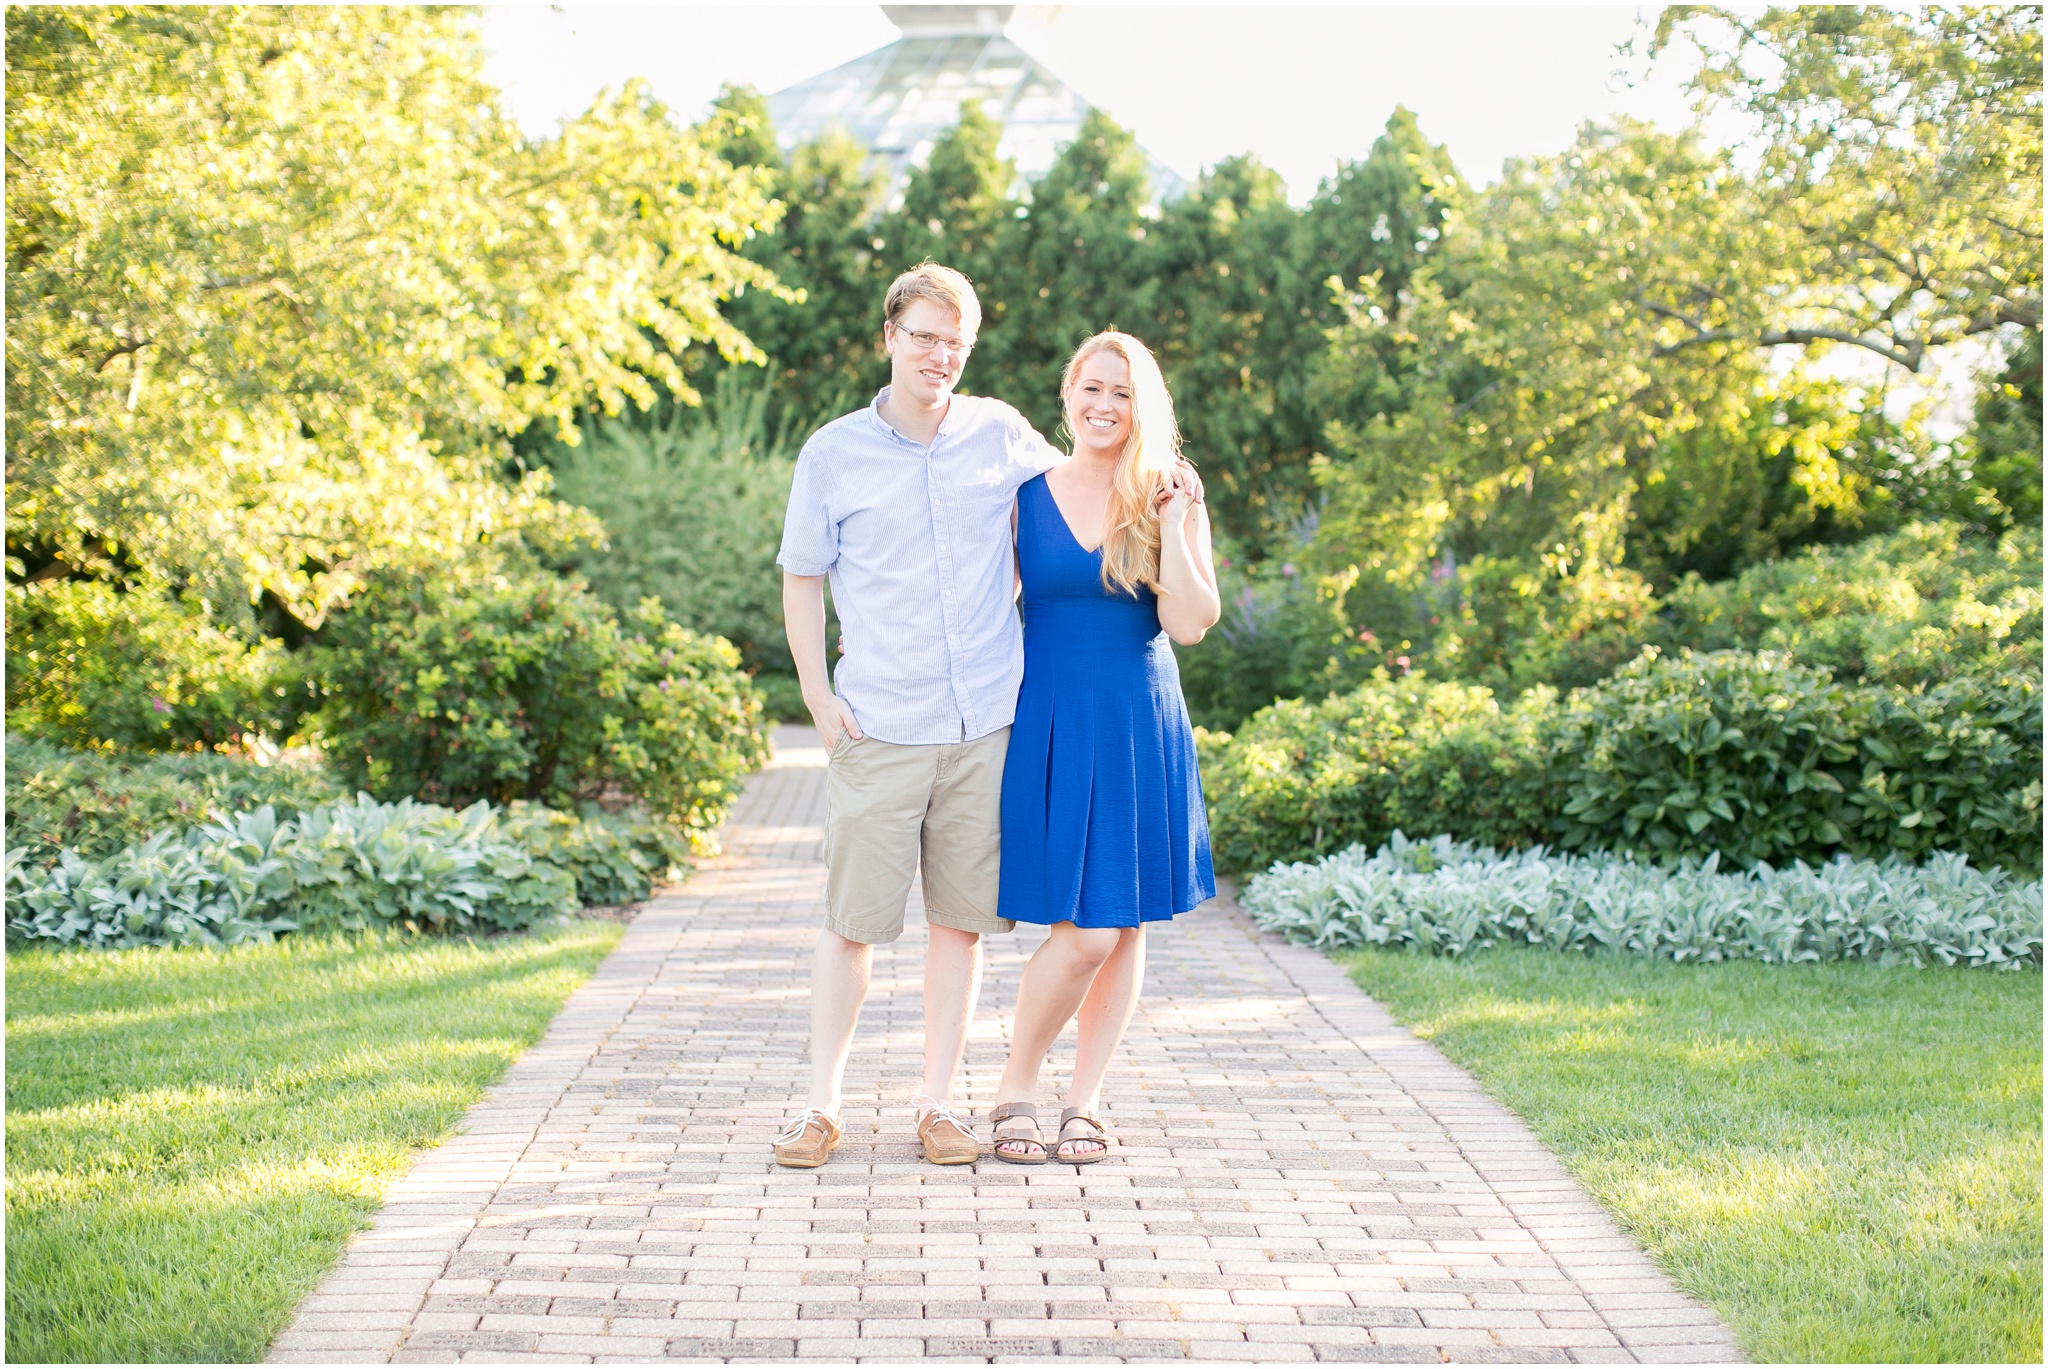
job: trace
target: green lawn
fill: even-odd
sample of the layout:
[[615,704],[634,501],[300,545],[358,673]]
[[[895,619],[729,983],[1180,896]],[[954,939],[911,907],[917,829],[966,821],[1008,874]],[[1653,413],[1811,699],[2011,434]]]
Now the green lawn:
[[230,951],[18,952],[7,955],[6,1355],[8,1361],[242,1361],[258,1359],[415,1151],[439,1139],[546,1024],[619,937],[620,923],[582,921],[536,933],[475,941],[391,937],[294,941]]
[[1512,949],[1453,961],[1388,951],[1342,955],[1357,982],[1516,1111],[1685,1288],[1713,1304],[1737,1331],[1749,1356],[1762,1361],[2040,1361],[2042,1354],[2042,975],[1842,965],[1791,968],[1747,963],[1699,966]]

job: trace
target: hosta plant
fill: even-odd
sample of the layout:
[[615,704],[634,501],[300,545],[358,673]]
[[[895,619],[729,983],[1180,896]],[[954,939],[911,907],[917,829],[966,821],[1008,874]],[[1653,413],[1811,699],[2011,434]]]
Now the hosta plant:
[[1638,955],[1678,961],[1754,960],[1786,964],[1850,959],[2013,969],[2042,963],[2043,887],[1999,869],[1976,870],[1960,854],[1936,853],[1919,866],[1890,855],[1880,862],[1843,856],[1823,864],[1722,870],[1716,857],[1666,866],[1616,854],[1567,855],[1536,847],[1508,854],[1443,837],[1411,842],[1398,832],[1374,853],[1359,845],[1312,863],[1278,864],[1248,882],[1239,901],[1259,925],[1299,942],[1330,948],[1381,945],[1452,956],[1501,944]]

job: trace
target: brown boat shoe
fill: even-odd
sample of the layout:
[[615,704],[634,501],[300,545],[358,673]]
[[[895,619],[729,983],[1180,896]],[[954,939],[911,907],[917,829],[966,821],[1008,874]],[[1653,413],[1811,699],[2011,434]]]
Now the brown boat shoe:
[[921,1098],[918,1102],[917,1133],[927,1161],[942,1165],[972,1164],[979,1156],[979,1143],[969,1127],[946,1106]]
[[774,1155],[777,1163],[786,1167],[811,1168],[822,1166],[841,1139],[842,1131],[837,1121],[819,1108],[810,1108],[790,1122],[774,1139]]

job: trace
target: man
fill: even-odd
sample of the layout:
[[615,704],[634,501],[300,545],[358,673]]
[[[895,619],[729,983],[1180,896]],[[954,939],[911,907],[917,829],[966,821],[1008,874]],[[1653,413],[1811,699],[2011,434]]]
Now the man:
[[[810,1092],[806,1109],[775,1140],[776,1160],[791,1167],[821,1166],[840,1138],[841,1078],[869,981],[872,947],[900,936],[911,880],[921,864],[930,939],[925,969],[925,1074],[917,1108],[917,1132],[927,1159],[946,1165],[973,1161],[979,1142],[951,1108],[951,1091],[980,987],[982,936],[1015,926],[997,915],[1000,779],[1022,671],[1009,519],[1017,487],[1063,459],[1014,409],[993,399],[955,395],[981,319],[978,299],[963,274],[928,262],[897,277],[886,294],[883,335],[892,377],[870,406],[820,428],[799,455],[780,551],[788,638],[809,711],[828,750],[827,915],[811,970]],[[828,574],[842,627],[843,656],[833,680],[826,671],[823,584]]]

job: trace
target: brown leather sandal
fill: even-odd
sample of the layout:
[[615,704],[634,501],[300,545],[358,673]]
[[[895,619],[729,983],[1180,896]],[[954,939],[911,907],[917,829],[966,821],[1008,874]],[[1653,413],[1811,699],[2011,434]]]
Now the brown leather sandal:
[[[999,1105],[990,1114],[993,1129],[993,1150],[996,1158],[1014,1164],[1044,1164],[1049,1156],[1039,1131],[1035,1104],[1028,1102],[1013,1102]],[[1029,1136],[1020,1134],[1004,1135],[1003,1126],[1010,1122],[1028,1123],[1031,1129]],[[1006,1150],[1006,1146],[1021,1148],[1017,1150]]]
[[[1100,1161],[1108,1154],[1110,1133],[1097,1118],[1080,1108],[1068,1108],[1063,1111],[1054,1155],[1060,1162],[1084,1164]],[[1077,1149],[1092,1145],[1095,1149]],[[1077,1133],[1068,1135],[1071,1128]]]

